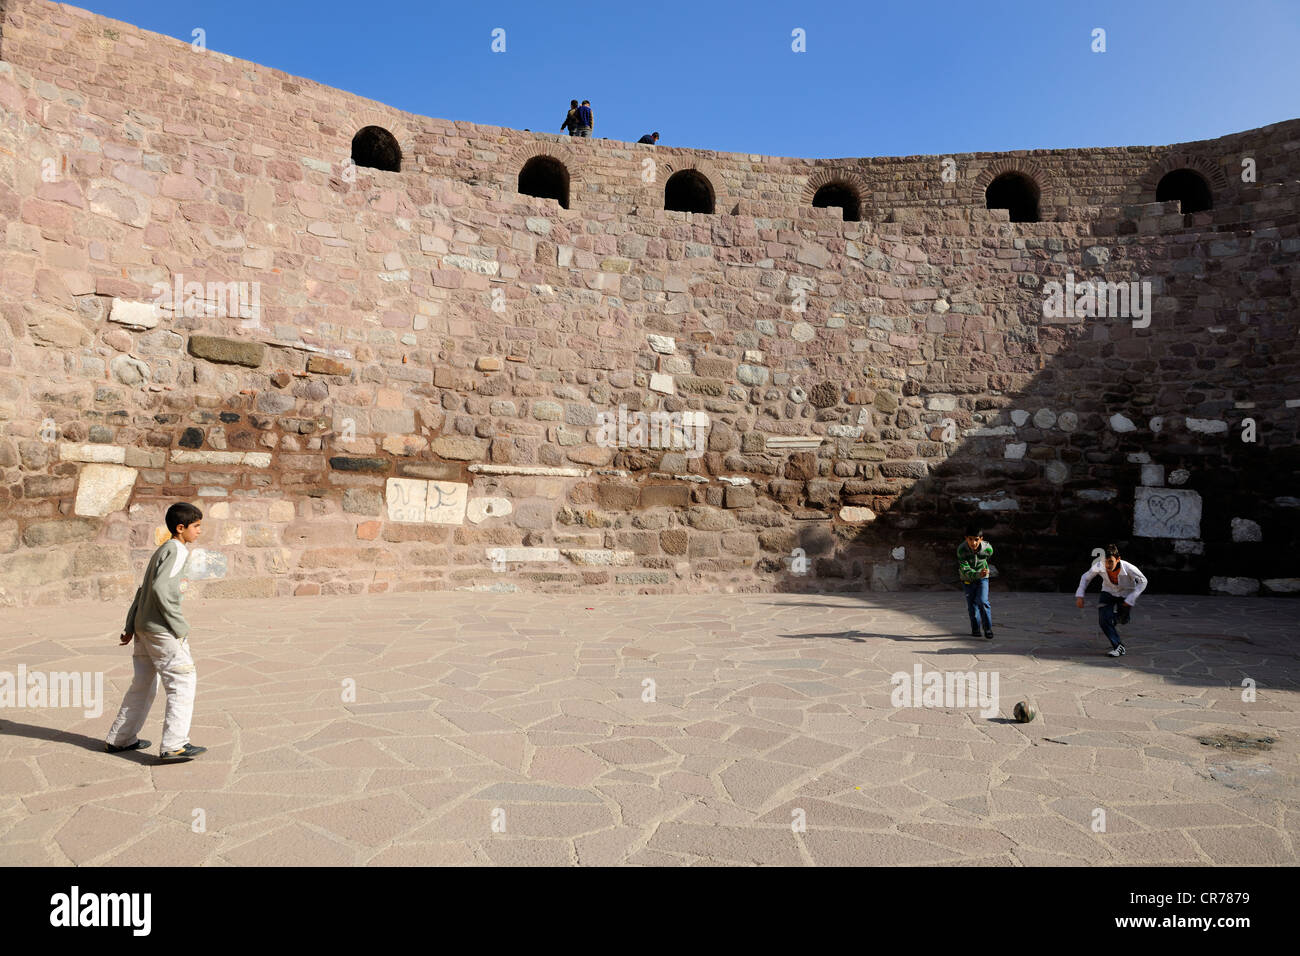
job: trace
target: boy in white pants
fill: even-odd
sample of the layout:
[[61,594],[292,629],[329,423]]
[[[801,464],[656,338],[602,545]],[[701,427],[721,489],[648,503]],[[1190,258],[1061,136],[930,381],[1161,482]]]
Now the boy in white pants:
[[1099,596],[1098,610],[1100,628],[1113,646],[1107,656],[1116,657],[1123,656],[1126,652],[1115,624],[1128,625],[1131,610],[1137,598],[1147,585],[1147,579],[1137,567],[1121,559],[1117,545],[1111,544],[1106,547],[1102,561],[1095,564],[1081,578],[1076,595],[1076,606],[1084,608],[1084,593],[1093,578],[1100,575],[1102,579],[1102,592]]
[[145,749],[150,743],[138,737],[155,697],[158,681],[162,681],[167,696],[160,759],[164,762],[187,761],[207,750],[190,744],[189,735],[196,685],[196,670],[188,645],[189,626],[180,610],[180,578],[189,556],[188,546],[201,534],[202,511],[190,504],[181,502],[169,507],[165,520],[172,537],[157,548],[149,562],[126,619],[120,642],[123,646],[135,640],[133,656],[134,676],[119,712],[107,736],[105,749],[111,753]]

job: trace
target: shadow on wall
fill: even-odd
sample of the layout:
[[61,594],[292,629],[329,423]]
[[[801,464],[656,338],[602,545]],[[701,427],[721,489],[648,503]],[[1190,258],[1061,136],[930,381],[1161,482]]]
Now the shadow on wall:
[[[1250,246],[1258,252],[1248,268],[1233,268],[1212,258],[1186,258],[1188,236],[1176,233],[1168,244],[1128,245],[1124,271],[1112,270],[1112,279],[1142,276],[1158,291],[1150,319],[1124,317],[1042,318],[1047,286],[1022,276],[1014,305],[1017,315],[1041,319],[1024,325],[1024,354],[1041,353],[1043,366],[1024,390],[994,399],[951,393],[952,386],[909,379],[902,393],[923,398],[924,411],[902,407],[896,433],[922,427],[929,441],[957,447],[940,464],[890,459],[876,463],[874,479],[815,479],[786,507],[811,510],[823,520],[797,523],[789,548],[801,548],[813,566],[812,576],[782,575],[783,591],[958,589],[955,549],[969,520],[979,522],[995,549],[993,590],[1073,591],[1096,550],[1112,542],[1150,577],[1152,593],[1293,593],[1300,580],[1300,408],[1286,404],[1300,398],[1300,314],[1295,307],[1298,254],[1281,252],[1278,241],[1238,239],[1227,232],[1193,236],[1192,256]],[[982,352],[977,333],[961,343],[973,372],[1019,371],[1016,356]],[[830,524],[839,507],[868,508],[878,516],[866,525]],[[922,442],[899,442],[895,433],[889,446],[913,445],[918,458],[929,457]],[[759,568],[781,575],[785,563],[767,557]],[[880,441],[869,425],[862,441]],[[1200,307],[1207,301],[1219,303],[1212,315]],[[1151,258],[1153,250],[1180,258]]]

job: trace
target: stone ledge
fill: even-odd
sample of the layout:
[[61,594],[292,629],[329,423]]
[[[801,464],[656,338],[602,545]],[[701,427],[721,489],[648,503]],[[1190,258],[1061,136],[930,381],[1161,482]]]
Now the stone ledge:
[[259,468],[269,468],[273,455],[269,452],[195,451],[191,450],[173,449],[171,453],[171,461],[176,464],[248,465]]
[[126,446],[91,444],[61,444],[59,450],[60,461],[74,461],[90,463],[124,464],[126,455]]
[[[490,475],[510,475],[560,477],[586,477],[591,473],[591,469],[541,466],[522,466],[470,464],[467,469],[472,473]],[[601,472],[607,474],[611,472]]]

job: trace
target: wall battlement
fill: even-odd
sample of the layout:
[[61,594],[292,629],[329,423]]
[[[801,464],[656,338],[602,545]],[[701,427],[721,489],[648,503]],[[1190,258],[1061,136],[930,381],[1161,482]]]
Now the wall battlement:
[[[169,502],[193,499],[208,516],[192,583],[202,594],[258,596],[414,589],[801,590],[953,586],[952,550],[968,517],[980,516],[999,551],[998,582],[1026,588],[1071,587],[1097,547],[1118,539],[1163,591],[1300,593],[1298,225],[1300,120],[1179,146],[810,160],[578,140],[422,117],[44,0],[8,0],[0,11],[0,603],[128,598]],[[1050,289],[1093,280],[1136,314],[1091,316],[1077,295],[1054,316]],[[637,430],[639,412],[668,427],[656,447]]]

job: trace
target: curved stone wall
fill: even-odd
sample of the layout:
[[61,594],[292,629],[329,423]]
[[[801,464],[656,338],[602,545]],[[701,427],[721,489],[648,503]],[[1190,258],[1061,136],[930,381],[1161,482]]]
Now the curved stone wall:
[[[189,576],[205,595],[267,595],[422,589],[800,590],[954,586],[952,552],[965,521],[978,515],[996,547],[998,586],[1071,587],[1097,547],[1118,539],[1160,590],[1292,593],[1300,586],[1297,414],[1298,121],[1191,145],[808,161],[554,137],[419,117],[71,8],[26,0],[4,6],[0,92],[0,603],[128,598],[169,503],[183,497],[205,509],[205,537]],[[989,183],[1010,172],[1036,184],[1042,222],[1015,222],[982,202]],[[1211,186],[1214,208],[1189,215],[1154,196],[1161,175],[1192,168]],[[554,157],[567,171],[569,205],[518,194],[519,171],[535,156]],[[366,125],[390,131],[403,157],[395,173],[350,164],[351,137]],[[685,169],[708,179],[714,214],[664,211],[663,182]],[[817,188],[844,183],[860,200],[861,222],[811,205]],[[1076,283],[1107,282],[1090,315]]]

